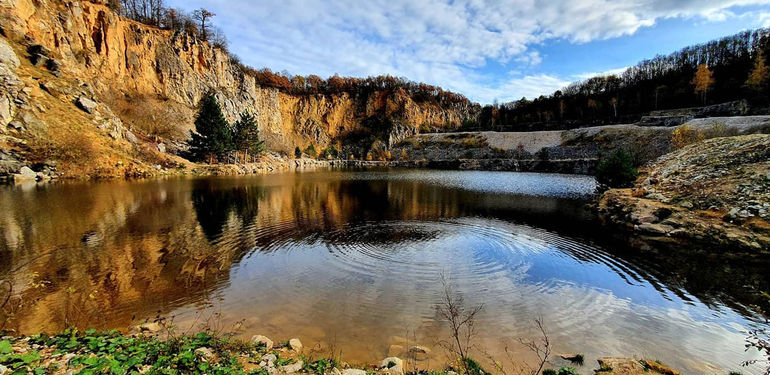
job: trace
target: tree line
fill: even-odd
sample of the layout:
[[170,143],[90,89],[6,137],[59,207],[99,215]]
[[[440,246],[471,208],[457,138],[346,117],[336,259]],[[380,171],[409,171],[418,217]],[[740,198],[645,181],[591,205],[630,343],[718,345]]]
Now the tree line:
[[223,32],[212,24],[212,19],[216,14],[204,8],[196,9],[189,13],[183,9],[167,7],[164,0],[109,0],[108,6],[122,16],[148,25],[190,35],[207,42],[218,48],[227,49],[227,40]]
[[513,102],[485,106],[482,110],[478,125],[483,128],[496,128],[502,130],[538,130],[636,121],[644,114],[657,110],[693,107],[746,99],[755,107],[767,106],[769,90],[766,58],[770,52],[770,29],[758,29],[743,32],[704,44],[687,47],[668,55],[660,55],[629,68],[620,75],[599,76],[571,84],[549,96],[541,96],[533,100],[523,99]]
[[195,122],[195,132],[191,132],[191,138],[188,143],[189,148],[187,157],[191,160],[210,163],[219,162],[249,162],[255,157],[265,151],[264,141],[259,140],[257,119],[248,112],[244,112],[240,115],[240,119],[231,125],[225,119],[221,107],[214,94],[210,93],[201,100]]

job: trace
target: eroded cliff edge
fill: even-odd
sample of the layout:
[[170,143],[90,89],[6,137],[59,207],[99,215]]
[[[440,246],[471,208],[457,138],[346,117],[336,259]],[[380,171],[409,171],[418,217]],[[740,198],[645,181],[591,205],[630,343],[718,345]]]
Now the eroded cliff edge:
[[0,103],[0,149],[21,151],[22,155],[40,163],[50,160],[82,157],[78,155],[35,155],[36,146],[54,149],[84,148],[95,167],[88,168],[87,174],[133,174],[128,166],[141,170],[149,166],[179,163],[162,155],[183,142],[192,126],[195,106],[207,92],[215,91],[229,121],[234,121],[240,112],[249,111],[257,116],[261,136],[270,150],[289,154],[312,143],[319,149],[332,145],[339,147],[348,139],[378,139],[387,145],[418,132],[421,127],[453,128],[476,116],[480,106],[469,102],[439,103],[417,100],[403,90],[370,90],[364,95],[347,93],[295,95],[260,85],[225,51],[182,33],[158,29],[120,17],[101,1],[35,0],[0,0],[0,47],[3,51],[0,71],[3,93]]

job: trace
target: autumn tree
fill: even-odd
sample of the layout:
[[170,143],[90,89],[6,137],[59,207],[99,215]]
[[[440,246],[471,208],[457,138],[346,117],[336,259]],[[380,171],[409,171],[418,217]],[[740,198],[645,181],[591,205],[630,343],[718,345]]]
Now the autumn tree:
[[754,66],[746,82],[746,85],[753,89],[758,90],[762,89],[766,84],[770,75],[770,71],[768,68],[764,55],[761,51],[755,59]]
[[211,31],[210,19],[215,16],[215,14],[203,8],[193,10],[193,18],[198,22],[200,35],[202,40],[207,41],[210,35]]
[[705,105],[707,100],[707,94],[710,89],[714,84],[713,72],[709,68],[707,64],[703,63],[699,65],[692,83],[695,87],[695,93],[701,96],[703,104]]

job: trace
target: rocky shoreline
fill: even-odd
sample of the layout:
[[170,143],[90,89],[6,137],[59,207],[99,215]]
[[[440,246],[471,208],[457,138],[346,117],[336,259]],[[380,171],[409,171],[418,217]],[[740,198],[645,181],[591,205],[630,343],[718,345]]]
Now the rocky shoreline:
[[700,244],[714,252],[770,253],[770,134],[715,138],[699,142],[664,156],[642,169],[641,174],[633,188],[609,190],[602,195],[598,208],[600,216],[605,223],[626,232],[661,245]]
[[[257,334],[247,341],[238,340],[226,335],[207,330],[193,334],[177,336],[156,323],[147,323],[137,327],[133,334],[125,335],[118,331],[101,332],[94,330],[81,332],[72,329],[51,336],[44,334],[22,337],[0,336],[0,375],[13,374],[88,374],[101,373],[124,374],[234,374],[267,375],[309,374],[326,375],[394,375],[417,374],[448,375],[490,375],[496,372],[488,372],[473,361],[474,367],[462,366],[460,360],[448,363],[444,369],[420,369],[419,362],[428,349],[417,346],[410,347],[406,359],[390,356],[375,363],[353,365],[345,362],[338,356],[313,356],[314,350],[307,348],[296,338],[277,344],[267,337]],[[679,375],[678,371],[672,369],[657,361],[615,357],[597,358],[599,367],[591,371],[598,374],[611,375],[660,374]],[[543,369],[543,374],[579,374],[573,366],[563,366],[558,370]],[[563,355],[553,360],[571,360],[574,366],[583,367],[583,356],[570,357]]]

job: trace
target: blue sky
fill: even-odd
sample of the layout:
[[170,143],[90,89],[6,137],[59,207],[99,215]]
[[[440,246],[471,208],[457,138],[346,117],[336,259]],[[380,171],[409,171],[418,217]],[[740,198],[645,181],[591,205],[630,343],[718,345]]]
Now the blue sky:
[[170,6],[189,10],[203,6],[217,14],[214,21],[229,38],[231,50],[250,66],[304,75],[315,74],[325,77],[338,73],[343,76],[394,75],[441,86],[460,93],[483,104],[496,100],[503,102],[550,93],[572,81],[586,78],[594,74],[617,71],[658,54],[667,54],[685,46],[704,42],[751,28],[770,26],[770,0],[407,0],[168,0]]

